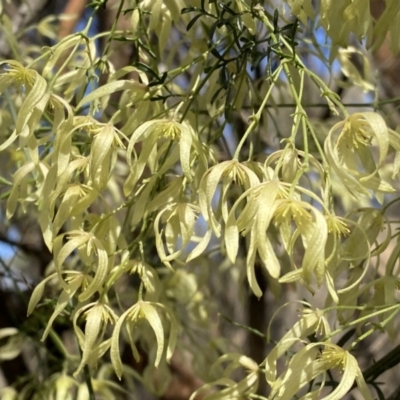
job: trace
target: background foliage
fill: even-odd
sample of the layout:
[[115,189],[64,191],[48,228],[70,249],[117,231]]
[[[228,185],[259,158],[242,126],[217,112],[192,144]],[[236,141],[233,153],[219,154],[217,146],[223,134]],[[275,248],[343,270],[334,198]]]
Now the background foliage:
[[[0,358],[5,382],[1,391],[3,399],[281,399],[396,399],[399,391],[388,378],[400,359],[398,344],[399,241],[396,210],[400,161],[400,137],[397,131],[396,78],[386,60],[388,52],[398,53],[400,41],[400,5],[399,1],[331,0],[263,1],[100,0],[89,3],[69,1],[64,16],[47,15],[43,2],[2,3],[1,27],[4,49],[0,77],[1,243],[1,299],[5,309],[0,321]],[[71,30],[86,7],[87,20],[75,34]]]

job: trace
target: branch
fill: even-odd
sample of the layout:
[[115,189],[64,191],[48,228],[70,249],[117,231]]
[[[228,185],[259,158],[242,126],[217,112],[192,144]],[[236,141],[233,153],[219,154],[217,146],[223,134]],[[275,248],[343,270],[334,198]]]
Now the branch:
[[388,400],[400,400],[400,386],[398,386],[396,390],[386,399]]
[[2,242],[14,247],[16,247],[20,250],[27,254],[42,258],[43,256],[43,249],[35,248],[23,243],[15,241],[10,239],[2,233],[0,233],[0,242]]
[[364,379],[367,381],[373,381],[384,372],[392,368],[400,363],[400,345],[398,345],[383,357],[376,362],[363,373]]

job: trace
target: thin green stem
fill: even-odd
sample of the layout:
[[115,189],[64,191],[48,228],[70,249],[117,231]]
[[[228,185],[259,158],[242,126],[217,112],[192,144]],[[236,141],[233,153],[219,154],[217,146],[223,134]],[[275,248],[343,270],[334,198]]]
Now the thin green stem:
[[[197,86],[194,91],[190,94],[188,103],[186,107],[181,116],[180,120],[181,124],[183,122],[193,103],[197,98],[200,91],[201,90],[218,67],[219,65],[219,61],[217,61],[208,72],[204,78]],[[226,51],[228,51],[232,43],[227,47]]]
[[[396,310],[396,314],[398,312],[400,308],[400,304],[395,304],[391,306],[385,306],[386,308],[376,311],[352,321],[347,323],[343,325],[339,328],[329,334],[325,339],[327,340],[331,338],[337,334],[343,332],[343,330],[356,325],[360,323],[387,312],[389,312],[393,310]],[[338,308],[340,307],[335,307]]]
[[[54,85],[56,83],[57,79],[62,73],[71,60],[75,55],[76,50],[78,49],[81,44],[79,41],[74,47],[67,58],[51,79],[49,83],[49,89],[51,89]],[[93,9],[93,10],[84,29],[79,33],[77,35],[82,37],[88,43],[89,39],[87,35],[92,24],[94,19],[94,17],[97,11],[97,7]],[[70,36],[67,36],[66,40],[70,40]],[[38,60],[38,58],[31,63],[31,65]],[[91,58],[90,51],[89,54],[90,60]],[[63,41],[62,41],[58,44],[62,44]],[[52,52],[52,50],[49,51]]]
[[92,232],[102,223],[106,220],[120,211],[124,208],[128,207],[134,200],[133,198],[132,198],[121,204],[105,215],[102,216],[93,227],[91,230]]
[[89,396],[89,400],[96,400],[96,398],[92,383],[92,381],[90,373],[89,366],[86,364],[84,368],[84,374],[86,383],[88,390]]
[[66,348],[62,340],[52,327],[49,331],[49,335],[57,348],[64,356],[67,360],[73,359],[75,357],[71,355]]
[[381,211],[383,215],[387,210],[387,209],[397,202],[400,201],[400,197],[397,198],[391,201],[384,206]]
[[70,53],[66,60],[63,63],[54,75],[50,81],[48,85],[50,91],[52,89],[58,78],[62,73],[63,71],[67,66],[75,55],[75,53],[80,45],[79,41],[73,48]]
[[119,6],[115,17],[110,31],[109,34],[104,50],[103,55],[107,55],[108,51],[112,41],[120,14],[121,14],[124,3],[125,0],[121,0],[119,3]]
[[250,117],[251,118],[251,122],[247,129],[243,135],[236,149],[235,153],[233,157],[234,161],[239,159],[239,155],[248,137],[253,130],[259,123],[262,114],[271,94],[274,87],[275,81],[279,75],[282,70],[282,66],[279,66],[276,70],[271,77],[272,82],[256,114]]
[[[361,107],[369,108],[373,108],[377,105],[383,104],[382,102],[372,103],[365,102],[367,103],[341,103],[344,107],[351,108],[363,108]],[[277,103],[273,104],[266,104],[265,107],[267,109],[292,108],[296,108],[298,104],[292,103]],[[303,103],[302,106],[304,108],[329,108],[329,104],[323,103]],[[252,105],[250,106],[245,104],[240,107],[244,110],[251,110],[260,106],[258,105],[254,106]],[[198,114],[209,114],[208,110],[198,110]],[[385,101],[384,104],[388,104]],[[399,99],[395,101],[400,101]]]

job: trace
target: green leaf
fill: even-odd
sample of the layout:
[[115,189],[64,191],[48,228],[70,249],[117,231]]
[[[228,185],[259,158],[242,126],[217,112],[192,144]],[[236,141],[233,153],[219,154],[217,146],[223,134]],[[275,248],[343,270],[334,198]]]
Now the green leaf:
[[200,12],[204,11],[200,8],[196,7],[186,7],[181,10],[181,14],[183,14],[196,11]]
[[187,31],[191,31],[190,30],[198,19],[202,16],[204,15],[200,13],[200,14],[197,15],[193,18],[192,19],[188,24],[186,28]]
[[138,91],[143,90],[144,86],[138,82],[126,80],[116,81],[110,82],[100,87],[93,91],[82,99],[76,107],[76,109],[80,109],[86,104],[105,96],[108,96],[115,92],[127,90]]
[[27,311],[27,316],[29,316],[34,310],[41,299],[43,294],[46,283],[50,280],[57,276],[57,273],[53,273],[44,279],[36,286],[31,295],[28,306]]

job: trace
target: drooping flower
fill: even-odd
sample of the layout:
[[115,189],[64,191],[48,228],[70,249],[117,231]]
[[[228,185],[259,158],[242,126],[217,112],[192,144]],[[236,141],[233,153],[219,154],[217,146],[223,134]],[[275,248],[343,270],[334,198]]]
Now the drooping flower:
[[[388,153],[389,147],[394,141],[392,137],[396,133],[388,129],[385,122],[381,116],[375,113],[368,112],[354,114],[350,116],[345,120],[338,123],[331,129],[325,141],[325,153],[329,164],[344,185],[353,196],[358,197],[361,195],[371,195],[372,190],[375,194],[379,202],[382,202],[384,193],[394,192],[395,190],[392,185],[381,177],[381,169],[385,162]],[[372,149],[375,144],[377,146],[378,154],[376,161]]]
[[[207,395],[205,395],[204,400],[226,400],[246,398],[257,391],[260,374],[260,370],[258,364],[250,358],[237,353],[229,353],[220,357],[213,365],[210,369],[214,369],[218,367],[223,363],[229,362],[226,368],[223,377],[213,382],[204,385],[193,393],[190,398],[190,400],[195,400],[202,392],[206,392],[215,387],[221,386],[224,388],[218,390],[214,393]],[[231,378],[232,373],[240,368],[244,369],[246,372],[246,376],[238,382]]]
[[[247,272],[247,276],[250,287],[257,297],[261,297],[262,292],[257,282],[255,272],[255,260],[258,253],[266,269],[273,278],[277,279],[280,274],[280,265],[268,236],[266,233],[275,212],[277,199],[280,195],[280,184],[276,179],[250,188],[242,194],[232,207],[227,220],[224,239],[228,257],[234,265],[239,248],[239,232],[244,236],[250,233],[250,239],[246,262]],[[244,200],[248,201],[237,218],[236,211]]]
[[[172,269],[170,262],[174,260],[179,261],[178,258],[183,252],[188,244],[195,239],[194,234],[196,222],[200,214],[200,210],[197,206],[183,202],[179,202],[167,206],[159,212],[154,222],[154,229],[156,241],[156,248],[162,262],[167,266]],[[187,258],[186,263],[197,257],[206,249],[211,237],[211,230],[208,230],[204,236],[190,253]],[[165,227],[160,230],[160,225],[161,221],[165,221]],[[165,246],[168,253],[165,252]],[[162,239],[164,235],[165,240]]]
[[[312,275],[315,276],[319,285],[324,281],[326,268],[325,261],[325,250],[328,234],[327,222],[321,212],[309,204],[299,200],[287,199],[282,199],[278,205],[274,217],[274,222],[279,230],[284,245],[291,259],[293,266],[296,265],[293,258],[293,250],[298,237],[302,238],[302,243],[305,250],[300,269],[296,268],[281,278],[279,282],[286,282],[304,279],[306,284],[311,284]],[[295,222],[296,230],[292,232],[292,223]]]
[[[263,363],[265,366],[265,374],[267,382],[273,387],[274,387],[277,374],[277,362],[282,356],[288,352],[291,347],[306,340],[310,335],[319,334],[323,336],[330,331],[329,324],[322,310],[310,308],[303,308],[301,311],[301,317],[285,334],[273,348]],[[270,334],[272,323],[271,319],[268,329],[267,340],[270,341]],[[289,304],[289,302],[280,308],[281,309]],[[305,305],[310,306],[307,302]]]
[[[221,224],[219,221],[221,217],[225,223],[227,223],[229,210],[227,205],[230,191],[235,184],[246,190],[261,183],[256,174],[247,166],[235,160],[228,160],[220,163],[210,168],[204,175],[201,181],[199,191],[199,206],[206,221],[218,238],[221,234]],[[214,196],[216,195],[218,186],[222,182],[218,203],[217,214],[213,209],[212,205]]]
[[[77,369],[74,373],[74,377],[78,375],[86,364],[95,365],[108,349],[110,345],[110,339],[104,339],[105,327],[109,324],[114,324],[118,318],[112,308],[107,305],[100,302],[85,304],[74,312],[73,323],[75,333],[78,339],[79,344],[82,350],[82,356],[81,361]],[[77,322],[79,318],[83,313],[86,319],[85,328],[85,332],[82,331]]]
[[[64,267],[64,263],[69,256],[77,249],[83,262],[90,266],[90,270],[94,271],[94,276],[89,281],[87,285],[84,285],[83,290],[79,296],[79,301],[83,302],[89,299],[93,294],[102,289],[109,272],[109,261],[107,251],[101,240],[96,237],[92,232],[87,232],[79,230],[74,230],[58,236],[54,242],[54,251],[55,265],[59,278],[60,283],[65,290],[69,292],[68,286],[62,277]],[[63,240],[65,236],[68,240],[63,246]]]
[[[133,306],[126,311],[120,316],[112,334],[110,356],[115,372],[120,380],[122,376],[122,364],[120,356],[119,343],[119,338],[121,329],[124,323],[127,325],[128,329],[139,324],[142,320],[147,320],[155,334],[157,345],[156,357],[154,363],[156,368],[159,364],[163,354],[165,341],[163,324],[158,312],[157,308],[165,312],[168,317],[170,324],[169,338],[167,348],[166,360],[169,362],[173,354],[175,347],[177,338],[178,330],[177,322],[172,312],[166,307],[159,303],[154,303],[140,300]],[[130,343],[135,359],[139,360],[139,354],[135,345],[131,339]]]
[[[292,357],[284,372],[272,384],[272,389],[268,400],[290,400],[307,384],[319,377],[318,386],[314,394],[318,395],[324,386],[325,380],[325,375],[328,370],[339,368],[342,373],[340,382],[331,393],[324,397],[324,400],[341,400],[351,389],[356,380],[358,388],[365,400],[373,400],[356,359],[348,352],[335,344],[327,342],[318,342],[306,345]],[[324,348],[320,354],[318,347],[323,346]],[[313,392],[308,389],[308,396]]]
[[[179,161],[183,172],[188,181],[192,181],[193,175],[191,168],[191,162],[195,154],[205,164],[202,147],[191,126],[185,122],[180,123],[172,119],[158,119],[145,122],[134,131],[129,140],[129,144],[127,148],[127,162],[131,170],[129,175],[124,185],[124,191],[127,196],[130,193],[142,174],[147,163],[152,173],[154,173],[157,166],[166,171]],[[178,159],[173,153],[164,161],[162,156],[174,143],[178,143],[179,151]],[[138,158],[135,151],[135,145],[140,142],[144,142]],[[163,139],[164,144],[158,150],[158,140]],[[135,161],[132,161],[132,154]],[[128,135],[130,133],[124,132]]]
[[35,70],[26,68],[16,61],[12,60],[7,60],[0,63],[0,65],[6,66],[0,76],[0,94],[4,92],[9,86],[14,85],[25,90],[26,94],[24,100],[19,109],[15,125],[15,129],[8,139],[3,142],[0,146],[0,152],[10,145],[19,137],[21,141],[20,145],[26,147],[30,150],[31,157],[36,165],[39,161],[36,140],[33,134],[48,103],[50,95],[47,91],[47,81]]

